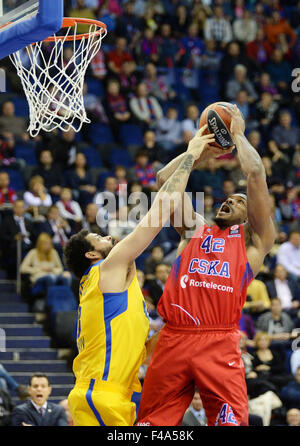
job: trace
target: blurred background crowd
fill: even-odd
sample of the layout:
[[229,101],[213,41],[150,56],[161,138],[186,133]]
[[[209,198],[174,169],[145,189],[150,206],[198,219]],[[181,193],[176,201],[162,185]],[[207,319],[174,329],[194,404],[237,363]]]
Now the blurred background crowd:
[[[241,348],[245,364],[250,413],[264,424],[300,424],[300,358],[297,337],[300,331],[300,69],[300,2],[280,0],[65,0],[65,16],[96,18],[107,24],[108,30],[100,51],[91,62],[84,84],[84,102],[91,124],[86,124],[79,133],[54,131],[31,138],[27,132],[28,108],[19,79],[8,58],[0,60],[0,67],[6,71],[6,93],[1,93],[0,136],[0,213],[1,267],[9,280],[16,280],[17,241],[22,245],[22,299],[28,303],[29,311],[42,315],[51,312],[44,326],[53,338],[54,345],[71,345],[76,355],[74,343],[60,339],[59,323],[55,318],[55,308],[61,309],[59,299],[70,299],[66,309],[76,312],[78,283],[65,268],[62,253],[68,238],[82,228],[121,239],[134,229],[136,221],[128,219],[132,205],[128,204],[128,196],[146,194],[149,206],[152,192],[157,191],[156,172],[184,150],[196,131],[201,112],[209,104],[221,100],[236,104],[245,116],[247,137],[261,156],[266,172],[273,218],[277,233],[276,241],[259,274],[250,285],[240,324],[242,335]],[[204,192],[201,202],[206,220],[212,225],[219,205],[233,192],[245,190],[246,179],[240,169],[238,155],[234,153],[207,161],[192,172],[187,190],[193,194],[194,205],[198,205],[196,192]],[[150,312],[151,334],[159,330],[163,323],[155,309],[172,265],[179,238],[174,228],[164,228],[147,250],[137,259],[138,277]],[[197,392],[184,422],[206,424],[201,399]],[[73,50],[66,46],[62,63],[67,65]],[[117,205],[111,209],[105,206],[112,197]],[[28,63],[25,52],[21,52],[24,64]],[[87,32],[86,25],[80,25],[80,32]],[[146,370],[142,368],[139,375],[142,381]]]

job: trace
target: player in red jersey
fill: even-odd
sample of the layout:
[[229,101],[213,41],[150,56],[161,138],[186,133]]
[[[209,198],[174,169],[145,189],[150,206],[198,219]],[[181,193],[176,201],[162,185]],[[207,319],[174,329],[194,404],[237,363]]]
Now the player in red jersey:
[[[185,222],[184,227],[178,229],[183,236],[178,248],[178,254],[158,305],[158,311],[166,323],[160,333],[154,353],[146,374],[137,421],[137,425],[181,425],[183,416],[193,397],[195,385],[198,387],[207,417],[208,425],[227,425],[231,426],[248,425],[248,402],[244,368],[239,347],[240,334],[238,328],[238,324],[246,297],[247,286],[260,270],[265,256],[274,244],[275,233],[270,211],[269,198],[264,167],[258,154],[248,141],[244,135],[245,121],[236,106],[228,112],[232,115],[231,132],[238,154],[242,170],[247,178],[247,196],[243,194],[233,194],[221,205],[216,218],[216,225],[209,227],[199,214],[197,218],[201,225],[190,239],[185,235],[193,223]],[[161,171],[159,180],[162,184],[172,173],[181,159],[181,154]],[[191,211],[191,202],[184,199],[184,213]]]

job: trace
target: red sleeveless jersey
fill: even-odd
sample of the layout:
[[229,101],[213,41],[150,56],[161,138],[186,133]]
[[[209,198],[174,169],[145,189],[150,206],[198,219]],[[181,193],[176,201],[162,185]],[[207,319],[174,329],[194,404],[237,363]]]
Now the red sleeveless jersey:
[[246,298],[247,288],[253,278],[253,274],[247,259],[243,226],[235,225],[224,230],[220,229],[217,225],[211,227],[204,225],[195,234],[187,246],[177,258],[173,265],[157,308],[164,321],[170,324],[178,326],[203,327],[235,326],[237,327]]

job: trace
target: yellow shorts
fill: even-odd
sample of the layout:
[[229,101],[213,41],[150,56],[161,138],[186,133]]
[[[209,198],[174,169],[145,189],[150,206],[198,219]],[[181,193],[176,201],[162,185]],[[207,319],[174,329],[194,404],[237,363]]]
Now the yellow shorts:
[[74,387],[68,397],[68,403],[74,424],[76,426],[132,426],[136,418],[136,407],[135,403],[131,402],[132,391],[128,391],[121,386],[105,382],[101,380],[90,379],[77,381]]

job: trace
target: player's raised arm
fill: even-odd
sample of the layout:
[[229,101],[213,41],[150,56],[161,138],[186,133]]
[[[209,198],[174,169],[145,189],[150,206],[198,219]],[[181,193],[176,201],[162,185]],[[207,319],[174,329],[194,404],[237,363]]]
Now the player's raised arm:
[[193,164],[199,157],[207,144],[214,142],[214,135],[201,135],[207,126],[203,126],[190,142],[187,149],[178,166],[170,177],[159,190],[149,211],[144,217],[134,231],[116,245],[103,263],[103,267],[123,264],[128,264],[135,260],[146,248],[151,242],[170,218],[170,215],[175,211],[176,206],[181,205],[182,194],[184,193]]
[[249,229],[251,233],[259,237],[258,247],[262,250],[263,257],[267,254],[273,245],[275,237],[275,231],[271,215],[268,187],[267,187],[265,170],[260,157],[256,150],[252,146],[244,135],[245,127],[245,123],[241,113],[235,105],[233,109],[226,109],[232,115],[231,129],[231,133],[237,149],[242,171],[243,171],[247,178],[247,209]]
[[[170,218],[171,224],[179,234],[181,238],[177,251],[177,255],[179,255],[187,245],[193,234],[199,227],[206,223],[204,216],[195,212],[190,198],[188,194],[184,193],[181,207],[176,208]],[[176,169],[181,161],[185,153],[183,153],[172,160],[157,173],[157,182],[159,186],[163,185],[173,173]],[[222,155],[232,152],[233,148],[227,149],[226,150],[209,145],[207,145],[202,152],[199,158],[194,162],[193,169],[194,169],[201,163],[212,157],[216,158]]]

